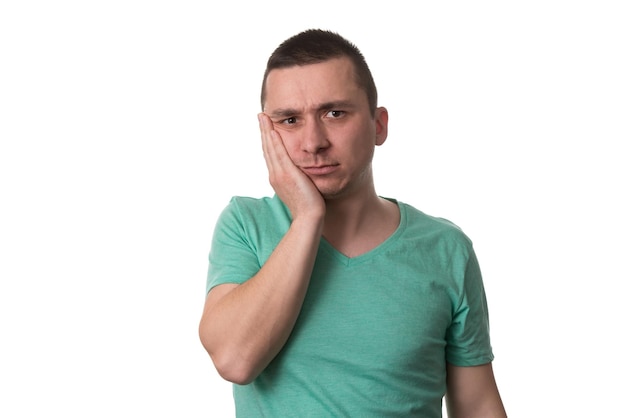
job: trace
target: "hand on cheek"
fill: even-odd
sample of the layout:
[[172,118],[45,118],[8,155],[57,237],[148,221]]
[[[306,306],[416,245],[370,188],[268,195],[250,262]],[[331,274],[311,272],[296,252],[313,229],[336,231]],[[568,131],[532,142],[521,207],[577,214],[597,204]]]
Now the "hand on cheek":
[[258,114],[264,156],[268,170],[270,184],[276,193],[289,208],[294,219],[301,215],[322,215],[325,211],[325,202],[313,182],[294,164],[287,151],[280,135],[274,128],[272,120],[264,113]]

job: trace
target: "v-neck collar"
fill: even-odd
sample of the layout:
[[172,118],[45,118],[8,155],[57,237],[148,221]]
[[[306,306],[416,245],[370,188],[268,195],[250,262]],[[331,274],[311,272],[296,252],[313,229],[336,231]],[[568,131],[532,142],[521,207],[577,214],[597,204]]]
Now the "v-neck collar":
[[394,232],[376,247],[360,255],[353,257],[348,257],[339,251],[322,236],[320,243],[320,248],[335,259],[337,261],[345,266],[349,266],[363,263],[374,258],[389,247],[395,244],[399,235],[402,233],[406,225],[406,208],[402,203],[394,199],[388,198],[384,198],[396,204],[398,207],[400,215],[400,221],[398,226]]

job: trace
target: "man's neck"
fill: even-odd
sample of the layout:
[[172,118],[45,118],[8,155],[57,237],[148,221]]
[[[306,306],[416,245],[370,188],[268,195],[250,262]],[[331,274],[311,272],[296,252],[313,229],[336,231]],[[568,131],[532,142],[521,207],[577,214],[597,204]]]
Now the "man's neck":
[[339,251],[348,257],[355,257],[371,250],[388,238],[397,228],[400,217],[398,208],[393,202],[380,198],[373,190],[366,196],[326,200],[326,214],[323,233],[324,238]]

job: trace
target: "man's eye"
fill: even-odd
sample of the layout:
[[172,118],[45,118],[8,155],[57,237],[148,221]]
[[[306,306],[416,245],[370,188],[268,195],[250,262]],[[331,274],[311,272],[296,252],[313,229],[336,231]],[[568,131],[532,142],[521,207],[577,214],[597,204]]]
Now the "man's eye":
[[333,118],[338,118],[344,115],[345,113],[344,111],[336,110],[332,110],[327,113],[327,115],[328,117]]
[[289,117],[291,118],[287,118],[281,121],[282,124],[289,125],[295,124],[297,121],[296,117]]

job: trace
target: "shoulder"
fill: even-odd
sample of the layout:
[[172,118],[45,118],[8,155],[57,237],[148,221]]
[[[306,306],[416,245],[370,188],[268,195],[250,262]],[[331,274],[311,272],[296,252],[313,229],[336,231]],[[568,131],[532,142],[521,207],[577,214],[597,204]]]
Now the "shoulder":
[[285,204],[277,197],[263,197],[259,198],[243,196],[234,196],[230,200],[222,212],[218,221],[218,225],[222,225],[229,229],[235,229],[246,235],[257,235],[261,236],[265,233],[285,233],[291,222],[291,215]]
[[403,202],[398,202],[398,204],[406,219],[406,227],[414,233],[426,236],[433,236],[463,243],[471,246],[472,242],[459,226],[448,219],[427,214],[411,205]]
[[246,196],[233,196],[224,209],[224,213],[229,213],[245,219],[256,219],[268,216],[290,216],[288,208],[286,207],[278,197],[263,197],[259,198]]

